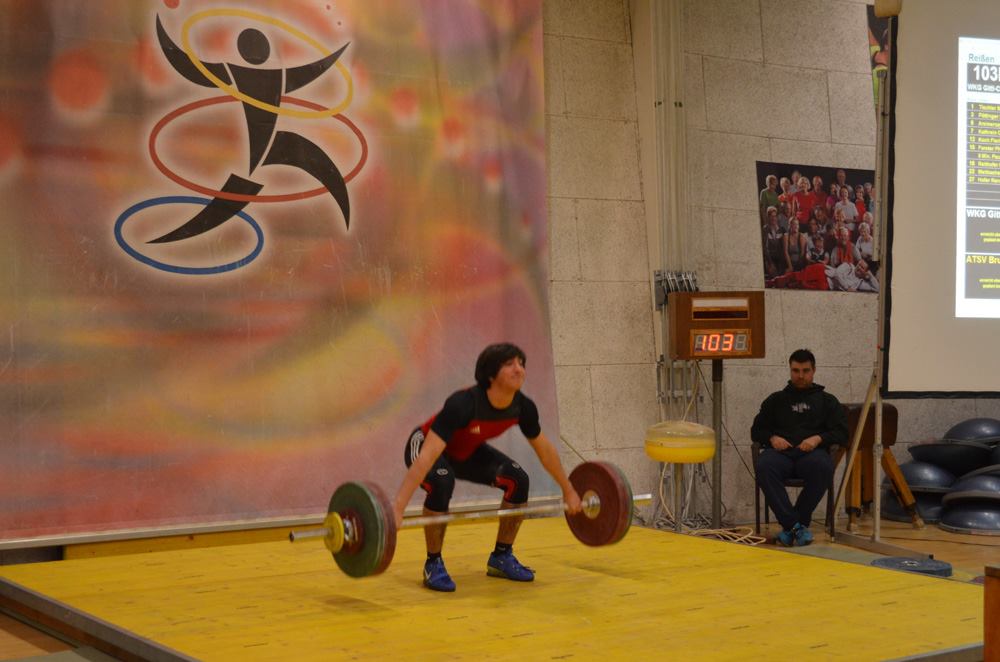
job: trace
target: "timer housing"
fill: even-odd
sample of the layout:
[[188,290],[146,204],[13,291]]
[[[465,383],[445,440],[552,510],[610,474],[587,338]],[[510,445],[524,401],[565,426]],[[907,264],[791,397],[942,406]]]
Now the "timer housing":
[[671,292],[667,298],[669,333],[669,353],[671,358],[683,360],[740,358],[763,358],[765,354],[764,291],[731,291],[727,292]]

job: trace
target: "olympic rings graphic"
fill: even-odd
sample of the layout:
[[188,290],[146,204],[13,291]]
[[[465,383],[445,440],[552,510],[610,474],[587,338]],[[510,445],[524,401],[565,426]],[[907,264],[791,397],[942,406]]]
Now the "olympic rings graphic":
[[[172,111],[159,120],[151,131],[148,143],[150,155],[154,164],[160,172],[173,181],[192,191],[232,201],[253,202],[281,202],[305,199],[321,195],[328,192],[326,188],[322,187],[294,193],[270,195],[256,195],[231,193],[203,186],[182,177],[167,167],[159,157],[156,147],[156,142],[159,134],[170,122],[185,114],[203,107],[227,103],[235,103],[237,99],[226,96],[219,96],[193,102]],[[340,121],[352,131],[358,139],[361,147],[361,155],[357,164],[344,178],[345,183],[351,181],[360,171],[366,163],[368,155],[368,146],[364,135],[354,123],[343,115],[337,115],[332,118]],[[317,104],[292,97],[283,96],[281,101],[309,108],[323,108]]]
[[291,25],[276,18],[248,10],[219,8],[201,11],[189,16],[182,25],[182,49],[200,73],[220,89],[235,99],[257,108],[280,115],[309,119],[328,117],[337,115],[349,106],[353,97],[353,81],[347,68],[339,61],[334,64],[347,83],[348,88],[345,98],[338,105],[329,108],[319,107],[311,112],[288,109],[270,104],[240,92],[235,86],[227,84],[212,73],[194,53],[190,41],[190,30],[196,24],[209,18],[223,16],[249,19],[279,28],[313,47],[325,57],[332,53],[328,49],[312,37]]
[[206,275],[217,274],[235,270],[248,264],[258,257],[262,250],[264,243],[263,233],[259,225],[250,215],[243,211],[235,212],[253,229],[258,243],[248,255],[236,261],[220,265],[207,267],[186,267],[158,261],[139,252],[125,240],[122,230],[126,221],[135,214],[144,209],[169,204],[182,203],[208,205],[211,199],[189,196],[164,196],[143,201],[128,208],[116,220],[114,228],[115,239],[121,248],[134,259],[162,271],[190,275]]

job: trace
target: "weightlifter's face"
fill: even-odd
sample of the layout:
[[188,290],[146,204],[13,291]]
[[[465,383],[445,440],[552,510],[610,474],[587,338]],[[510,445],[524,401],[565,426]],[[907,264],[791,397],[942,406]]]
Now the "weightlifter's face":
[[815,370],[813,365],[809,361],[804,362],[790,361],[790,380],[795,387],[801,389],[807,388],[813,384]]
[[492,386],[498,387],[507,391],[518,391],[523,385],[526,375],[524,365],[520,358],[514,357],[503,363],[497,375],[492,382]]

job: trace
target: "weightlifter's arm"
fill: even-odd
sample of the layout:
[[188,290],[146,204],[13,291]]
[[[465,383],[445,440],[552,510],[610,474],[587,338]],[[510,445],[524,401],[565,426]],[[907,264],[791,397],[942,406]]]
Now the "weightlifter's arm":
[[402,523],[404,511],[414,492],[446,447],[444,440],[431,429],[427,434],[417,458],[413,461],[398,490],[394,502],[394,514],[397,527]]
[[537,437],[528,440],[546,471],[550,474],[560,487],[563,494],[563,500],[568,506],[568,511],[571,515],[581,511],[581,501],[579,496],[568,479],[563,467],[556,449],[542,432]]

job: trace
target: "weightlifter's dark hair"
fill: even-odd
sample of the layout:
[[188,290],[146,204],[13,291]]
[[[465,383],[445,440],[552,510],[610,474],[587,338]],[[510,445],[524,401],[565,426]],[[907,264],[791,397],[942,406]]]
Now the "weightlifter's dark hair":
[[810,363],[814,370],[816,363],[814,354],[808,349],[798,349],[793,352],[789,358],[789,365],[793,362],[800,363]]
[[487,346],[480,354],[477,360],[475,370],[475,379],[478,385],[485,389],[489,388],[491,380],[496,377],[503,364],[512,358],[519,358],[522,364],[526,364],[526,357],[523,351],[516,345],[509,343],[498,343]]

